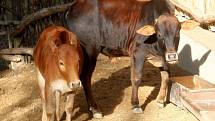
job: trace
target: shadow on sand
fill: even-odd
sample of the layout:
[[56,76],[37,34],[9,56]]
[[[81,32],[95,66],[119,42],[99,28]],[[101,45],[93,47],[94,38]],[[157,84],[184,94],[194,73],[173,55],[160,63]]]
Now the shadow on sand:
[[[107,115],[112,114],[117,105],[118,105],[122,102],[124,93],[124,90],[130,86],[131,86],[130,77],[130,67],[126,67],[124,68],[119,70],[113,73],[112,73],[110,77],[106,79],[102,78],[98,81],[94,83],[93,83],[92,87],[95,100],[101,109],[104,115]],[[151,92],[141,107],[144,111],[146,107],[151,101],[155,100],[159,90],[160,86],[160,81],[161,79],[159,70],[148,63],[146,63],[147,67],[144,68],[143,76],[143,80],[141,84],[141,88],[143,86],[148,86],[155,87]],[[87,106],[85,98],[83,91],[77,95],[75,101],[75,108],[79,107],[80,111],[76,112],[72,119],[74,120],[82,114],[87,112]],[[174,76],[180,76],[191,75],[188,73],[183,71],[177,71],[181,68],[175,67],[177,66],[172,66],[173,70],[177,70],[172,72]],[[87,120],[91,119],[93,117],[88,116]],[[176,72],[181,72],[179,73],[174,73]],[[127,99],[130,100],[130,99],[131,98]],[[140,102],[142,102],[141,99]],[[132,106],[130,105],[129,105],[127,106]]]

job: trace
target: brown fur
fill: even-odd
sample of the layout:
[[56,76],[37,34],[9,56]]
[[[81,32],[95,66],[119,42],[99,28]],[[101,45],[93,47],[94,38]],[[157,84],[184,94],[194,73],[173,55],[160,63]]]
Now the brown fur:
[[[41,92],[42,101],[43,107],[43,112],[42,121],[54,120],[56,112],[56,117],[58,121],[60,120],[59,107],[60,95],[69,92],[75,91],[75,83],[80,85],[80,81],[79,76],[81,71],[83,58],[82,51],[79,42],[74,34],[62,27],[56,26],[52,26],[47,28],[42,32],[40,36],[37,44],[34,50],[34,55],[33,55],[37,72],[38,72],[38,81]],[[71,120],[72,111],[74,98],[74,93],[67,95],[68,100],[66,108],[67,117],[67,121]]]
[[92,74],[95,68],[98,55],[101,53],[107,56],[112,57],[129,56],[131,60],[131,74],[132,92],[131,99],[132,109],[134,113],[141,113],[142,111],[140,104],[139,106],[138,89],[141,83],[144,69],[144,61],[149,60],[161,70],[162,83],[157,99],[157,105],[164,106],[166,100],[167,94],[166,95],[168,82],[169,73],[168,63],[174,63],[178,61],[178,56],[177,52],[180,36],[181,24],[174,15],[174,11],[173,7],[168,0],[77,0],[77,2],[68,12],[67,17],[67,21],[69,29],[75,32],[80,40],[83,47],[84,55],[84,69],[81,74],[81,80],[85,93],[89,109],[95,118],[101,118],[102,114],[93,97],[91,86],[91,80]]

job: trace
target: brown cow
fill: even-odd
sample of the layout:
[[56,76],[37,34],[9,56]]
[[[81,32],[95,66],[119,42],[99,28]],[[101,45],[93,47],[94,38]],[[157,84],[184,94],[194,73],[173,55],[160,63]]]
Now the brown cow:
[[[41,92],[42,103],[43,111],[42,117],[42,121],[47,121],[54,120],[55,118],[59,121],[60,119],[59,110],[60,96],[63,94],[68,93],[67,98],[67,103],[65,109],[67,116],[66,120],[69,121],[71,120],[71,118],[73,107],[74,97],[76,89],[80,87],[81,83],[79,77],[81,71],[83,58],[82,51],[79,42],[74,34],[62,27],[57,26],[53,26],[45,29],[42,33],[34,50],[34,54],[33,55],[37,72],[38,81]],[[56,112],[56,117],[55,115]]]

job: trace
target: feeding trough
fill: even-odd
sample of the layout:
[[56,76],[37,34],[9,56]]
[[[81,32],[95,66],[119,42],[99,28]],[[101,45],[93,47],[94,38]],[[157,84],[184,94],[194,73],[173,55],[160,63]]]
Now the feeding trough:
[[172,83],[171,82],[170,91],[170,102],[171,102],[179,107],[188,109],[191,112],[201,121],[214,121],[215,119],[215,85],[208,82],[204,80],[197,76],[185,76],[181,77],[173,77],[170,79]]

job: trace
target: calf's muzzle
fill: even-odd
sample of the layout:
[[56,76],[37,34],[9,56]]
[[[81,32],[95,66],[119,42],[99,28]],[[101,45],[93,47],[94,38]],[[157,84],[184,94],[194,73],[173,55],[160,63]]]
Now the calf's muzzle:
[[168,63],[173,64],[177,63],[178,61],[178,56],[177,52],[166,52],[165,54],[165,58]]
[[69,87],[72,89],[77,89],[81,87],[81,82],[80,81],[76,81],[74,82],[70,82]]

